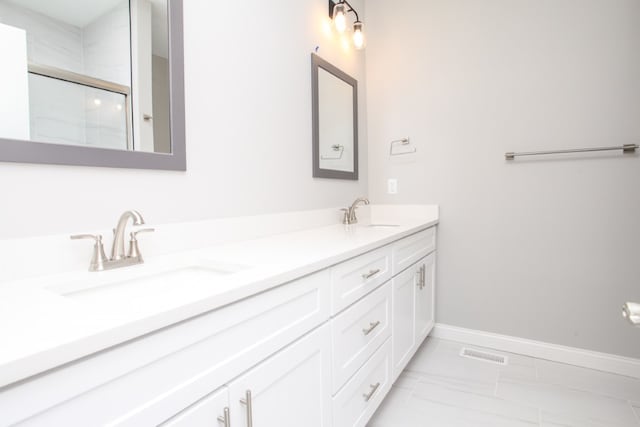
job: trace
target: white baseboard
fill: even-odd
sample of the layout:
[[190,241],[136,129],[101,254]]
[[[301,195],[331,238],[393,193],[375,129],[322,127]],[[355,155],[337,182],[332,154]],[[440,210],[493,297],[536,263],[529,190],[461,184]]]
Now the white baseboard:
[[441,324],[437,324],[431,334],[432,337],[461,342],[469,344],[552,361],[603,371],[640,379],[640,359],[631,358],[542,342],[532,340]]

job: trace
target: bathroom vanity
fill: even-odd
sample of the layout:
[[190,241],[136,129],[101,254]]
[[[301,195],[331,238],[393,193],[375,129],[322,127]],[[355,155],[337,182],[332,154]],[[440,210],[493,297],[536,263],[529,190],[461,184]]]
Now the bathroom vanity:
[[[166,426],[361,426],[365,425],[434,324],[435,271],[437,207],[404,209],[401,215],[382,207],[377,221],[375,206],[361,224],[325,226],[215,245],[211,247],[149,258],[145,265],[113,272],[61,274],[12,283],[1,287],[5,307],[13,304],[14,312],[2,314],[4,323],[13,315],[16,325],[24,315],[47,306],[39,324],[2,329],[2,341],[12,349],[0,352],[0,425],[43,426],[61,425]],[[67,324],[66,332],[51,332]]]

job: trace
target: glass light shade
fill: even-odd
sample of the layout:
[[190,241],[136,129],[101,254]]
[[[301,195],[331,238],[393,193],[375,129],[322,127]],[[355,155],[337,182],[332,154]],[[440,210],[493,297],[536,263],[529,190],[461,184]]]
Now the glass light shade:
[[333,18],[334,24],[338,32],[342,33],[346,30],[347,22],[347,14],[346,5],[343,3],[339,3],[334,6],[333,13]]
[[354,28],[353,39],[355,48],[359,50],[364,48],[365,41],[364,38],[363,26],[362,22],[358,21],[357,20],[354,24]]

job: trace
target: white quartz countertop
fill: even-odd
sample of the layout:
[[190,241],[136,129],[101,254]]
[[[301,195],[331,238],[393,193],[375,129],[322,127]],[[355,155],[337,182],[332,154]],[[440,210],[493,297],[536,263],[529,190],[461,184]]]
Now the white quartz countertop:
[[[12,281],[0,286],[0,388],[7,385],[99,351],[242,299],[325,268],[435,225],[438,221],[437,207],[418,218],[404,216],[397,219],[387,216],[382,223],[397,225],[393,227],[369,227],[367,223],[348,226],[339,224],[218,245],[202,249],[152,257],[141,265],[97,273],[79,271]],[[139,285],[129,285],[136,280]]]

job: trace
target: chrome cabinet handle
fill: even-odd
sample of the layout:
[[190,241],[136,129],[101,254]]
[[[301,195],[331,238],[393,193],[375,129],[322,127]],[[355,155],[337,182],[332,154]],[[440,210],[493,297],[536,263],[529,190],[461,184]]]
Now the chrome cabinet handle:
[[424,289],[426,286],[426,264],[424,264],[423,266],[422,279],[422,283]]
[[363,395],[365,402],[368,402],[373,396],[374,395],[381,384],[379,382],[374,385],[370,385],[371,389],[372,390],[368,393],[363,394]]
[[381,269],[376,269],[374,270],[370,270],[369,273],[366,273],[362,274],[362,278],[366,280],[380,273]]
[[369,328],[364,328],[363,330],[363,334],[366,336],[370,334],[375,328],[379,326],[381,322],[379,321],[375,321],[377,322],[371,322]]
[[426,285],[425,281],[426,279],[426,265],[423,264],[419,269],[417,272],[418,277],[418,281],[417,286],[421,289],[423,289]]
[[253,427],[252,418],[252,394],[250,390],[246,390],[246,398],[240,400],[240,403],[246,407],[247,427]]
[[230,412],[229,407],[225,407],[224,410],[224,415],[217,418],[218,421],[224,425],[224,427],[230,427]]

